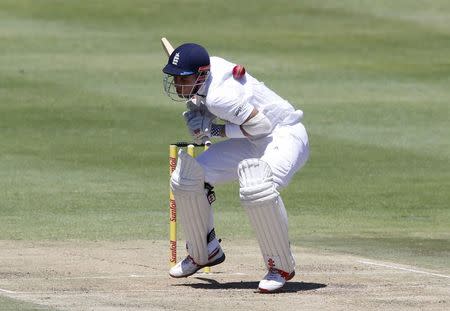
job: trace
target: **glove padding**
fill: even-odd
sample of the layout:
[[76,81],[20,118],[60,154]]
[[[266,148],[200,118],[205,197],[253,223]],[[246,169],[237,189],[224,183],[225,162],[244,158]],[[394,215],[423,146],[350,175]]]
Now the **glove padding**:
[[200,144],[205,143],[211,136],[211,126],[212,122],[215,118],[215,116],[209,113],[203,113],[198,110],[191,110],[183,112],[183,115],[185,119],[188,128],[193,138],[195,144]]

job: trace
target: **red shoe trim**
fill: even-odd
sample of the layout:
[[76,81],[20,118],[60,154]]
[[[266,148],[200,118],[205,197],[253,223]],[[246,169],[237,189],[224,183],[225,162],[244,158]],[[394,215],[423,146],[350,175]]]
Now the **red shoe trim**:
[[295,275],[295,270],[290,273],[284,271],[279,269],[273,268],[270,269],[277,273],[281,275],[286,281],[291,280]]

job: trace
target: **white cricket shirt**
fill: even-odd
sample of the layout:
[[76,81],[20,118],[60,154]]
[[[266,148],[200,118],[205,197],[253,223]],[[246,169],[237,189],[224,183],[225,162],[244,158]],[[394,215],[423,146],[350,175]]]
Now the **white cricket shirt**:
[[248,73],[242,78],[238,80],[233,78],[232,71],[235,64],[218,57],[210,57],[211,64],[210,75],[204,85],[198,92],[199,95],[206,95],[206,98],[198,98],[207,108],[214,115],[223,120],[240,125],[248,118],[254,107],[261,112],[271,121],[274,129],[276,125],[286,125],[295,123],[300,121],[303,115],[302,110],[295,110],[293,106]]

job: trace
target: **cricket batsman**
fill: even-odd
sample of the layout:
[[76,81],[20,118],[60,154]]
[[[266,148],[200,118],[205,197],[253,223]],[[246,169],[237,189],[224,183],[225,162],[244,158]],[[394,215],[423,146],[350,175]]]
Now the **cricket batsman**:
[[309,155],[309,148],[307,132],[301,121],[304,114],[252,76],[239,66],[219,57],[211,57],[202,45],[187,43],[177,47],[171,54],[163,70],[164,76],[163,84],[165,93],[174,100],[186,103],[189,110],[183,114],[188,128],[193,137],[195,143],[203,143],[213,137],[226,137],[213,145],[195,159],[182,150],[179,151],[177,166],[171,177],[171,186],[177,205],[177,211],[185,234],[188,256],[169,270],[170,276],[177,278],[190,276],[205,266],[213,266],[225,261],[225,255],[215,235],[212,203],[215,198],[212,188],[222,183],[239,181],[239,194],[241,203],[255,232],[267,271],[258,286],[260,292],[274,292],[280,290],[295,274],[295,263],[289,242],[287,213],[279,192],[281,188],[286,187],[296,172],[305,165]]

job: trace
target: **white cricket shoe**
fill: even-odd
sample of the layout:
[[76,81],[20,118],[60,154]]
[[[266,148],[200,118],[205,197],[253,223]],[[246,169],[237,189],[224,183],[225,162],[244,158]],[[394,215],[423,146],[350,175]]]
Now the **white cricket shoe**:
[[196,263],[192,257],[188,255],[183,261],[178,262],[175,266],[170,269],[169,274],[171,277],[178,278],[187,277],[194,274],[199,270],[205,267],[209,267],[217,265],[221,263],[225,260],[225,255],[221,248],[217,242],[217,246],[209,255],[209,262],[204,265],[200,265]]
[[268,293],[275,292],[281,289],[287,281],[292,279],[295,275],[295,271],[288,273],[279,269],[271,268],[268,272],[260,282],[258,287],[260,292],[263,293]]

